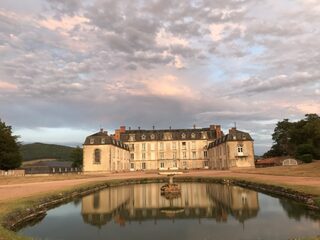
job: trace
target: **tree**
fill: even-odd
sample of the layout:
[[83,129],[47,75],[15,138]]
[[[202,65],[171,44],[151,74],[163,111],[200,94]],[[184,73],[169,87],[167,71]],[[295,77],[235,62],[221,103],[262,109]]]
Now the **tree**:
[[70,158],[71,157],[72,162],[73,162],[72,166],[75,167],[82,167],[83,165],[83,149],[78,146],[72,151]]
[[304,119],[302,119],[296,122],[289,122],[288,118],[277,123],[276,127],[272,136],[274,143],[270,150],[264,154],[264,157],[268,157],[281,156],[287,155],[294,156],[298,158],[303,155],[310,155],[312,159],[320,159],[320,117],[316,114],[306,114]]
[[3,123],[0,118],[0,169],[3,170],[7,170],[14,169],[20,167],[22,160],[19,149],[19,143],[17,142],[18,136],[16,136],[12,135],[12,130],[11,126],[7,126],[4,121]]

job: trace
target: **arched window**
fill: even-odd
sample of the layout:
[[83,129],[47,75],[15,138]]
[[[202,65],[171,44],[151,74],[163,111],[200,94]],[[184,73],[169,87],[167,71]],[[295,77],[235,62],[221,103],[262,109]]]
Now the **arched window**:
[[101,162],[101,150],[99,149],[95,149],[94,152],[94,164],[100,164]]

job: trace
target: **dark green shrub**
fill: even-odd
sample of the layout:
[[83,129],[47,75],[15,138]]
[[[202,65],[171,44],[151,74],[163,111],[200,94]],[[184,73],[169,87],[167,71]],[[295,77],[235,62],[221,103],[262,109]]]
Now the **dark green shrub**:
[[313,158],[312,154],[305,154],[298,156],[298,159],[304,162],[305,163],[311,163]]
[[299,146],[298,144],[296,151],[296,155],[299,156],[306,154],[312,154],[312,156],[314,152],[314,148],[312,144],[300,144]]

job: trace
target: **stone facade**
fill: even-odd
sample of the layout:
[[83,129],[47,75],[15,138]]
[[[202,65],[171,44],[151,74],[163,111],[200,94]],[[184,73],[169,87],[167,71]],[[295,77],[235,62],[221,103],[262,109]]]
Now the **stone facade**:
[[[127,129],[123,126],[116,130],[114,135],[109,135],[105,132],[101,131],[86,138],[84,145],[84,171],[103,171],[107,172],[128,170],[132,171],[143,170],[168,170],[191,169],[225,169],[247,167],[254,167],[254,157],[253,140],[249,134],[235,129],[230,129],[228,134],[224,135],[221,129],[220,125],[212,125],[208,128],[178,129],[144,130],[139,128],[135,130]],[[99,157],[100,161],[96,161]]]
[[83,146],[83,172],[104,172],[125,171],[129,171],[129,160],[130,156],[128,147],[120,141],[115,140],[104,131],[102,129],[101,131],[92,135],[87,137]]
[[253,140],[249,134],[238,130],[234,128],[230,129],[228,134],[217,139],[213,142],[208,145],[209,169],[216,169],[220,170],[227,169],[249,167],[255,167],[254,158],[254,151]]
[[129,146],[130,154],[130,170],[166,170],[189,169],[208,169],[208,161],[207,148],[208,144],[214,141],[217,137],[221,137],[223,134],[219,125],[212,125],[208,128],[179,129],[145,130],[140,129],[134,130],[126,130],[124,126],[115,131],[115,139],[120,140]]

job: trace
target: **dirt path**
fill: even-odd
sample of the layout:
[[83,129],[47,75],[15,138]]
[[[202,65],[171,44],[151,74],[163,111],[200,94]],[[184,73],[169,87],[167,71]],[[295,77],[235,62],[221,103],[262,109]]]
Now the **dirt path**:
[[[66,180],[46,181],[44,176],[39,182],[12,184],[4,184],[0,185],[0,201],[6,201],[14,199],[27,197],[59,190],[64,190],[79,185],[87,183],[116,179],[144,178],[153,177],[164,177],[157,174],[134,172],[131,173],[126,173],[108,174],[99,176],[95,175],[91,177],[85,176],[83,177],[85,178]],[[192,171],[188,173],[185,173],[181,176],[218,177],[237,177],[245,179],[256,180],[260,182],[273,183],[280,183],[290,185],[313,187],[319,188],[320,193],[320,177],[303,177],[283,176],[265,175],[242,173],[236,173],[229,171],[211,171],[207,170],[205,171]]]

